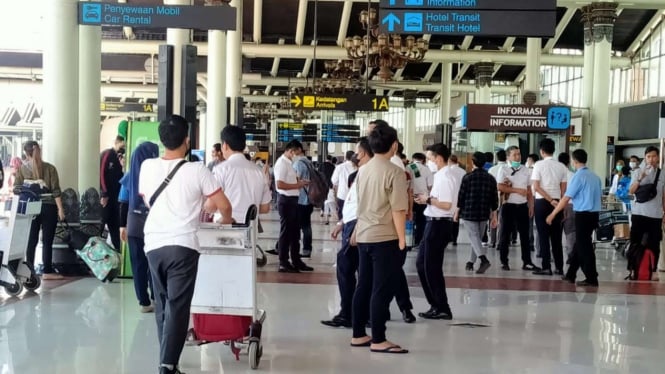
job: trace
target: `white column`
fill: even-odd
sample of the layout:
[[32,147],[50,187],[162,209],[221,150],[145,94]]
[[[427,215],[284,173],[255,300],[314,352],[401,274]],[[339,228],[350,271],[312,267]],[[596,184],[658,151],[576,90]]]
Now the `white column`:
[[[583,88],[581,106],[590,110],[593,106],[594,74],[594,57],[595,51],[594,42],[585,43],[583,54],[584,52],[584,60],[582,82],[582,90]],[[591,128],[587,125],[583,125],[581,134],[582,136],[582,147],[587,150],[591,150],[593,142],[591,134]]]
[[484,85],[478,88],[477,88],[476,92],[475,103],[478,104],[489,104],[491,101],[491,87],[486,85]]
[[[42,147],[44,160],[52,164],[58,169],[61,188],[78,188],[78,147],[71,147],[72,142],[78,141],[78,79],[79,29],[77,17],[78,0],[53,0],[44,3],[45,30],[44,35],[43,67],[44,107],[43,134]],[[99,148],[94,155],[88,155],[98,161]],[[99,110],[99,99],[96,104]]]
[[237,15],[236,26],[236,31],[227,31],[227,64],[226,68],[227,76],[226,96],[231,98],[231,106],[229,109],[231,122],[235,124],[236,112],[236,107],[235,102],[236,98],[241,96],[242,62],[242,42],[243,0],[232,0],[230,5],[236,8]]
[[100,172],[99,158],[93,156],[100,152],[100,104],[101,72],[101,26],[79,26],[79,63],[78,86],[79,91],[78,106],[78,154],[86,157],[78,157],[78,191],[81,193],[90,187],[99,188]]
[[417,140],[416,127],[416,106],[405,108],[404,136],[402,142],[404,146],[404,154],[408,157],[415,152],[422,152],[422,142]]
[[525,90],[533,90],[535,91],[540,90],[540,60],[542,52],[541,39],[539,38],[527,38],[527,59],[526,63],[525,86],[524,85]]
[[208,35],[207,96],[206,131],[206,140],[204,143],[206,151],[212,148],[212,145],[220,141],[220,133],[222,129],[226,124],[227,113],[226,90],[226,48],[227,40],[225,31],[211,30]]
[[593,105],[591,111],[591,124],[592,140],[591,147],[589,151],[589,158],[592,170],[604,181],[608,172],[606,163],[607,155],[607,144],[609,112],[610,85],[609,87],[610,70],[611,43],[604,38],[599,42],[595,42],[594,63],[593,94]]
[[[449,119],[451,116],[451,106],[452,64],[445,62],[441,64],[441,75],[442,73],[441,82],[440,107],[440,118],[439,122],[443,124],[449,124]],[[453,127],[449,125],[444,126],[443,137],[445,143],[449,137]],[[450,146],[452,145],[448,144],[446,145]]]
[[[182,48],[183,46],[191,43],[191,30],[185,29],[167,29],[167,44],[174,46],[173,63],[174,72],[173,77],[173,114],[181,114],[181,98],[182,76]],[[193,1],[189,0],[164,0],[164,5],[191,5]]]

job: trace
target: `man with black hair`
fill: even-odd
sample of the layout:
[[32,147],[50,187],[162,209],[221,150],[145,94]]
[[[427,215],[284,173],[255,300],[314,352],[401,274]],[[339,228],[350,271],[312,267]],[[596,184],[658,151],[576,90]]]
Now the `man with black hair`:
[[665,209],[665,194],[663,194],[663,189],[665,185],[665,175],[659,167],[660,157],[660,153],[658,147],[650,146],[645,149],[645,166],[632,172],[632,182],[629,190],[630,194],[634,194],[640,186],[655,184],[657,194],[651,200],[640,202],[636,200],[631,204],[631,226],[630,239],[632,243],[642,243],[646,235],[646,247],[652,251],[655,257],[654,266],[654,271],[659,260],[660,252],[660,243],[662,239],[662,232],[661,225],[665,217],[663,213]]
[[224,160],[224,158],[222,150],[222,144],[220,143],[215,143],[214,145],[213,143],[213,147],[211,150],[211,161],[208,163],[207,168],[211,171],[219,164]]
[[[421,196],[426,198],[428,196],[433,184],[433,174],[427,166],[425,166],[426,158],[425,154],[421,153],[414,153],[412,156],[413,162],[406,167],[411,177],[411,184],[413,192],[413,197],[416,199]],[[426,204],[413,203],[414,230],[414,247],[418,247],[423,237],[426,224],[425,215],[424,213],[427,206]]]
[[336,240],[340,233],[342,233],[342,240],[341,247],[337,255],[336,271],[340,297],[340,312],[330,320],[321,321],[325,326],[352,328],[352,310],[353,296],[357,285],[356,274],[359,265],[358,248],[356,244],[351,244],[351,238],[356,226],[357,218],[358,195],[355,181],[359,171],[369,162],[373,156],[367,137],[362,137],[356,145],[355,160],[358,164],[358,169],[350,174],[346,182],[348,190],[342,216],[331,234],[332,238]]
[[476,273],[482,274],[491,266],[486,256],[487,248],[481,244],[482,235],[486,232],[486,227],[488,220],[491,226],[496,227],[498,203],[497,181],[484,169],[486,155],[481,152],[475,152],[472,156],[473,170],[463,177],[457,201],[457,210],[454,217],[455,222],[460,220],[467,231],[472,247],[471,259],[466,265],[466,271],[472,271],[476,257],[480,257],[481,263]]
[[201,163],[186,162],[184,158],[189,148],[189,126],[186,119],[177,115],[173,115],[161,122],[158,128],[160,139],[166,149],[163,158],[148,159],[143,162],[139,178],[139,193],[150,208],[145,225],[145,249],[148,260],[156,302],[156,317],[160,347],[159,374],[176,374],[181,373],[177,367],[187,334],[191,303],[194,291],[198,264],[199,248],[197,234],[202,199],[206,197],[211,200],[216,208],[222,212],[222,223],[232,223],[232,207],[210,171]]
[[[314,207],[309,198],[307,188],[304,187],[299,190],[298,202],[297,206],[298,210],[299,228],[302,233],[302,249],[300,257],[305,258],[310,258],[312,250],[312,233],[311,218]],[[313,164],[305,155],[304,151],[301,149],[297,151],[293,160],[293,168],[295,169],[298,180],[310,180],[310,170],[314,170]],[[312,271],[312,268],[301,262],[297,267],[301,271]]]
[[558,204],[566,188],[568,177],[567,169],[559,161],[552,159],[555,151],[555,142],[549,138],[544,138],[539,145],[540,153],[543,159],[535,163],[531,177],[535,193],[535,221],[538,233],[538,238],[540,245],[540,252],[542,259],[542,265],[540,270],[535,270],[532,274],[541,275],[552,275],[551,262],[551,256],[553,256],[556,269],[555,273],[563,276],[563,259],[561,214],[556,215],[551,224],[547,224],[546,219],[553,211]]
[[[492,248],[496,248],[498,240],[498,237],[500,237],[502,228],[501,209],[503,202],[500,198],[499,201],[499,218],[498,223],[496,228],[491,228],[491,225],[488,225],[489,245]],[[505,150],[502,149],[496,152],[496,157],[497,163],[489,168],[488,172],[499,182],[498,175],[499,171],[503,169],[507,164],[507,154]]]
[[506,150],[510,164],[502,166],[497,175],[498,190],[503,194],[507,195],[506,199],[500,210],[500,226],[498,247],[503,270],[510,270],[508,258],[511,234],[515,228],[519,232],[520,238],[522,266],[523,270],[534,271],[538,269],[532,262],[528,239],[529,235],[529,220],[533,215],[534,210],[530,174],[529,170],[521,164],[521,156],[520,149],[516,146],[510,146]]
[[[564,208],[563,213],[562,226],[565,237],[566,248],[567,264],[570,264],[573,256],[574,245],[576,240],[575,227],[575,215],[571,199],[568,205]],[[568,180],[571,181],[574,174],[570,169],[570,154],[563,152],[558,155],[558,161],[566,167]]]
[[327,155],[325,160],[320,166],[320,171],[324,174],[329,185],[332,187],[333,183],[332,182],[332,177],[335,170],[335,162],[337,161],[333,161],[333,156],[329,155]]
[[492,152],[485,152],[484,155],[485,159],[485,163],[484,163],[483,167],[487,172],[494,164],[494,156]]
[[[395,154],[398,142],[396,129],[388,126],[377,126],[370,132],[369,141],[374,156],[357,176],[358,204],[358,217],[354,242],[358,243],[359,259],[358,284],[354,295],[352,319],[353,331],[352,346],[365,347],[369,346],[372,352],[387,353],[409,353],[405,349],[387,340],[385,333],[390,301],[395,293],[396,276],[400,271],[400,252],[406,249],[405,234],[406,212],[409,206],[405,198],[407,191],[406,174],[390,162],[390,158]],[[372,337],[366,335],[366,324],[371,319]]]
[[125,140],[122,136],[118,135],[115,140],[113,147],[102,152],[100,158],[100,188],[101,204],[103,208],[102,219],[102,224],[108,226],[108,230],[114,247],[118,252],[121,248],[120,229],[120,214],[118,198],[120,190],[120,180],[124,175],[122,166],[118,155],[125,147]]
[[599,213],[601,209],[602,185],[601,179],[586,166],[588,154],[582,149],[578,149],[572,152],[573,161],[576,171],[566,187],[565,195],[546,219],[547,224],[552,224],[558,214],[568,206],[571,201],[575,214],[575,245],[567,274],[561,279],[574,283],[577,271],[581,267],[586,279],[576,284],[579,286],[598,287],[598,274],[596,268],[595,248],[593,244],[593,231],[598,227]]
[[451,238],[453,219],[457,204],[457,200],[460,186],[456,181],[456,177],[447,165],[450,155],[450,151],[443,143],[433,145],[430,149],[438,169],[434,176],[433,186],[429,195],[418,195],[416,203],[427,205],[424,213],[427,221],[423,240],[419,249],[416,265],[420,281],[427,301],[430,305],[430,309],[426,312],[418,314],[424,319],[452,319],[452,314],[448,301],[443,270],[444,252]]
[[349,187],[347,183],[350,175],[356,171],[356,168],[352,160],[354,153],[353,151],[347,151],[345,155],[346,161],[341,164],[336,166],[331,178],[333,189],[337,204],[337,214],[340,221],[343,219],[343,210],[344,202],[349,191]]
[[[246,145],[246,136],[244,130],[238,126],[228,125],[221,131],[221,151],[225,161],[215,166],[213,170],[213,175],[232,205],[232,217],[238,223],[245,222],[247,211],[252,204],[258,207],[260,215],[270,212],[271,193],[262,170],[257,168],[255,164],[246,159],[244,152]],[[205,208],[210,212],[215,212],[214,206],[210,206],[210,199]]]
[[[286,144],[285,151],[275,164],[274,171],[276,188],[279,195],[278,200],[278,210],[280,217],[280,231],[278,245],[279,259],[280,261],[279,272],[298,273],[300,269],[307,270],[308,268],[301,259],[300,254],[300,231],[298,201],[301,189],[310,183],[306,180],[298,179],[296,171],[293,166],[293,162],[296,156],[302,152],[303,146],[298,140],[293,140]],[[289,254],[291,258],[291,264],[289,261]]]

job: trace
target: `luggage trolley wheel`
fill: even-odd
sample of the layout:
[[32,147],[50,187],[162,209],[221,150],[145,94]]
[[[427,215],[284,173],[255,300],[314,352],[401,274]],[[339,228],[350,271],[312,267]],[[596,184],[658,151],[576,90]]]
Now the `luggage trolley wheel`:
[[248,355],[250,367],[254,370],[258,368],[261,359],[262,353],[262,347],[259,339],[252,339],[249,344],[248,351]]
[[33,273],[32,273],[30,277],[23,284],[24,287],[29,291],[34,291],[38,289],[41,285],[41,278],[37,275]]
[[267,263],[267,257],[265,253],[259,245],[257,243],[256,248],[256,252],[257,260],[256,258],[257,266],[258,268],[264,267]]
[[15,281],[17,282],[12,285],[5,285],[4,287],[6,292],[11,296],[17,296],[22,293],[23,289],[23,284],[19,283],[21,282]]

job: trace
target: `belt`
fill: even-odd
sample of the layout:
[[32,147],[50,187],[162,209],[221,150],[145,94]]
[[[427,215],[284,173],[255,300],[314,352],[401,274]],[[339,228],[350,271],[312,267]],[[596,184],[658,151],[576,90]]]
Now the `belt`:
[[297,199],[300,197],[298,196],[291,196],[280,194],[280,198],[293,199]]
[[450,217],[432,217],[426,216],[426,221],[448,221],[452,222],[453,219]]

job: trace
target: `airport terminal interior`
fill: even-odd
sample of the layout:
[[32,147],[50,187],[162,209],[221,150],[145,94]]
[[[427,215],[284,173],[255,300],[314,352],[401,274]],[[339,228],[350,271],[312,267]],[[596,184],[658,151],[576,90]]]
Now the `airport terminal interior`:
[[[662,166],[665,147],[665,3],[661,0],[582,1],[578,0],[123,0],[87,1],[65,0],[0,1],[0,135],[0,158],[3,170],[0,205],[0,374],[65,373],[441,373],[663,373],[665,357],[665,256],[656,257],[648,279],[629,279],[629,248],[637,191],[621,194],[622,182],[644,178],[650,161]],[[408,354],[384,354],[353,346],[351,326],[331,327],[340,310],[338,254],[344,243],[330,235],[341,220],[343,198],[333,175],[328,197],[304,215],[311,217],[312,249],[295,267],[314,271],[288,271],[279,257],[281,188],[276,186],[277,162],[291,156],[293,140],[300,141],[304,155],[327,177],[325,167],[341,172],[360,151],[363,137],[372,134],[375,119],[394,127],[405,157],[398,161],[415,187],[419,167],[433,167],[433,145],[443,143],[464,170],[471,175],[479,153],[485,162],[478,170],[506,162],[514,150],[522,156],[514,168],[530,167],[544,140],[555,145],[554,155],[588,153],[587,166],[602,182],[602,206],[593,238],[598,284],[576,284],[553,267],[546,275],[528,266],[547,268],[537,238],[523,254],[521,238],[509,238],[508,261],[500,255],[496,231],[487,230],[481,244],[486,256],[469,271],[469,259],[476,250],[465,226],[443,249],[443,271],[451,318],[431,318],[428,292],[419,277],[417,259],[425,241],[410,243],[403,267],[415,322],[391,300],[386,339],[408,350]],[[220,132],[228,125],[242,127],[246,141],[245,156],[265,174],[271,195],[270,208],[238,236],[208,244],[239,252],[206,264],[201,256],[192,312],[250,316],[259,321],[239,337],[204,344],[191,332],[176,368],[160,366],[160,344],[152,305],[139,305],[135,291],[134,258],[127,243],[114,243],[113,227],[105,225],[109,188],[104,179],[109,167],[127,172],[139,145],[150,140],[164,153],[157,128],[170,114],[179,114],[189,123],[188,159],[221,171]],[[30,230],[52,200],[36,205],[15,182],[26,167],[34,164],[34,149],[58,170],[65,220],[42,232],[36,248],[34,275],[30,266],[16,266],[26,255]],[[84,247],[75,248],[71,229],[88,237],[100,237],[117,261],[107,283],[85,261]],[[45,235],[53,239],[52,265],[42,263]],[[567,232],[562,237],[565,261],[568,251]],[[476,273],[485,260],[492,266]],[[224,285],[206,284],[206,276]],[[120,165],[106,159],[110,151]]]

